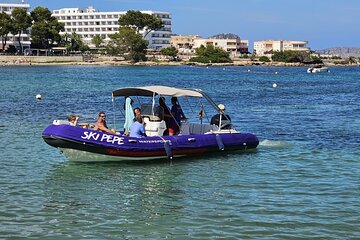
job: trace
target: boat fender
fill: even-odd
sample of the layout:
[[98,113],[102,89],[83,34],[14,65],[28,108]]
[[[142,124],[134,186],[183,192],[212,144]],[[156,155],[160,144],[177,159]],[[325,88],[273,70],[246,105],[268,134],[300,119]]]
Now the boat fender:
[[165,141],[164,144],[165,151],[168,158],[171,159],[173,158],[173,156],[171,148],[170,143],[169,141]]
[[216,141],[218,146],[220,150],[224,150],[224,145],[222,140],[219,134],[216,134]]

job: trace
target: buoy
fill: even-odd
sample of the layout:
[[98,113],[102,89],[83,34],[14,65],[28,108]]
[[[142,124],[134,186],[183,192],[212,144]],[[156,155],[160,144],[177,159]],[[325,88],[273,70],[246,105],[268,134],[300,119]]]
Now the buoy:
[[173,158],[173,155],[170,144],[170,141],[165,141],[164,144],[165,151],[168,158],[171,159]]
[[247,72],[250,72],[250,69],[248,69]]
[[42,97],[41,94],[37,94],[36,97],[37,100],[41,100]]
[[219,134],[216,134],[216,140],[219,150],[222,150],[220,151],[224,150],[224,145],[222,140]]
[[272,87],[275,88],[277,87],[277,84],[275,83],[273,83]]
[[275,73],[276,74],[278,74],[277,70]]

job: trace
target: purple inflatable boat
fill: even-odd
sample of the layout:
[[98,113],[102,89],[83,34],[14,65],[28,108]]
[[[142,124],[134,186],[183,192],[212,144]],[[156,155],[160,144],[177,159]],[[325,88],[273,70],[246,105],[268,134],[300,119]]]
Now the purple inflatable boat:
[[[114,103],[116,103],[115,99],[122,99],[130,97],[138,104],[145,127],[146,137],[131,137],[126,135],[121,131],[112,134],[78,126],[72,126],[65,121],[55,120],[53,124],[47,127],[42,134],[44,141],[51,146],[58,148],[69,160],[81,162],[126,161],[155,159],[192,156],[213,153],[221,153],[256,149],[259,143],[258,139],[254,134],[238,132],[231,123],[230,116],[224,113],[225,109],[223,104],[216,105],[208,95],[198,89],[178,88],[162,86],[149,86],[145,87],[134,87],[115,90],[112,94]],[[165,106],[160,106],[156,104],[159,97],[164,99],[174,97],[179,98],[177,105],[181,101],[183,113],[181,120],[169,109]],[[176,135],[168,136],[167,132],[166,112],[170,114],[178,126]],[[121,110],[113,113],[123,112],[122,117],[127,118],[125,105],[121,102]],[[210,111],[205,109],[207,105],[213,108],[214,115],[209,118]],[[189,100],[195,99],[195,103],[191,103]]]

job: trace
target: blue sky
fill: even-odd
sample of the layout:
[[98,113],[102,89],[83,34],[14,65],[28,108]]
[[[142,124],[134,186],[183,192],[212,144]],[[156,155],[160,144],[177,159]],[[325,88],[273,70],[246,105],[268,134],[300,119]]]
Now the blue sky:
[[309,40],[309,47],[315,50],[333,47],[360,47],[360,4],[360,0],[242,0],[75,0],[27,0],[32,9],[38,6],[46,7],[52,10],[61,8],[72,7],[84,8],[90,5],[100,11],[154,10],[165,11],[172,13],[172,29],[174,34],[196,34],[205,37],[221,33],[233,33],[239,35],[241,39],[250,39],[250,48],[252,49],[253,41],[270,39],[279,40]]

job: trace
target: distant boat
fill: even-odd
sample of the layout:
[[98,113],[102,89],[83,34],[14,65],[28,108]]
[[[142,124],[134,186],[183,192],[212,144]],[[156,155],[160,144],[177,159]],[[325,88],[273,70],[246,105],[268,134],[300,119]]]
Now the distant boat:
[[329,72],[329,69],[327,67],[321,66],[313,66],[315,67],[311,67],[307,69],[307,73],[316,73],[325,72]]

